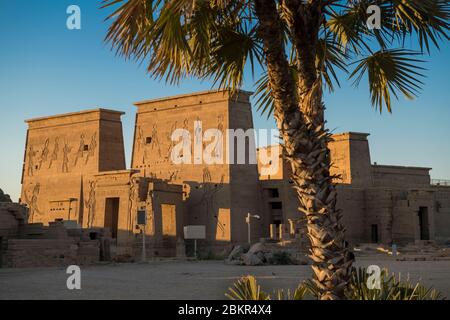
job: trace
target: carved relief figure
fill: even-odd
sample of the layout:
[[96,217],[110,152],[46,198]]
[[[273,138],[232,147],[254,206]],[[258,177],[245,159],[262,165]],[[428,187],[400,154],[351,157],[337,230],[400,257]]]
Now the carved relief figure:
[[141,127],[139,125],[136,130],[137,134],[136,135],[136,146],[138,153],[141,149],[141,148],[145,143],[143,132]]
[[66,141],[65,144],[62,151],[63,151],[63,159],[62,168],[62,172],[68,173],[69,171],[69,155],[72,149],[68,144]]
[[133,221],[132,216],[133,218],[133,213],[137,212],[138,190],[139,192],[139,178],[137,177],[133,177],[133,175],[130,179],[129,201],[128,214],[128,230],[133,230]]
[[59,147],[59,139],[57,136],[55,139],[54,147],[50,157],[49,166],[48,168],[50,169],[52,166],[53,162],[57,160],[58,159]]
[[[36,183],[34,186],[30,186],[30,191],[32,188],[32,192],[24,192],[25,203],[26,203],[29,209],[29,221],[32,222],[34,221],[34,217],[36,213],[41,216],[41,212],[38,208],[38,204],[37,204],[40,191],[40,183]],[[28,196],[28,193],[31,193],[31,197]]]
[[[222,134],[222,136],[225,136],[224,129],[224,125],[223,123],[224,119],[223,115],[219,115],[217,118],[217,128]],[[219,139],[218,139],[215,144],[214,147],[214,156],[216,157],[220,155],[220,144],[223,142]]]
[[147,220],[147,225],[149,226],[150,230],[149,229],[150,234],[155,235],[154,217],[153,204],[153,191],[149,189],[146,200],[147,216],[146,214]]
[[223,187],[224,175],[221,176],[220,183],[216,184],[212,183],[211,173],[208,168],[204,168],[203,171],[202,185],[203,193],[201,198],[199,202],[193,206],[200,205],[204,205],[206,210],[207,218],[208,220],[211,213],[213,213],[215,218],[217,227],[225,234],[225,226],[219,221],[215,203],[216,195]]
[[168,181],[169,179],[169,182],[175,181],[177,180],[179,171],[178,170],[176,171],[171,172]]
[[97,146],[96,135],[96,133],[94,133],[91,139],[91,141],[88,148],[88,153],[85,162],[85,164],[87,164],[89,160],[89,158],[93,157],[95,155],[95,151]]
[[95,211],[96,201],[95,194],[95,190],[96,184],[95,186],[95,181],[90,181],[89,184],[89,194],[87,198],[87,200],[85,200],[85,206],[88,212],[88,216],[87,227],[90,228],[94,225],[93,224],[95,216]]
[[39,169],[43,168],[42,167],[42,164],[47,161],[49,152],[49,139],[46,139],[43,150],[41,151],[39,159]]
[[[187,118],[185,118],[183,122],[183,129],[189,132],[189,122]],[[183,139],[183,150],[184,150],[190,146],[190,141],[186,140],[188,139]],[[184,154],[182,150],[181,156],[184,156]],[[192,153],[192,150],[191,151]]]
[[152,128],[151,139],[151,150],[153,151],[154,148],[156,148],[158,152],[158,156],[161,157],[161,149],[160,142],[158,136],[157,128],[157,124],[154,124]]
[[28,164],[27,171],[28,176],[33,176],[34,172],[34,157],[36,153],[32,145],[30,145],[28,149],[27,156],[28,160],[27,161]]
[[201,121],[199,117],[197,116],[196,120],[199,124],[196,125],[194,130],[194,134],[195,140],[196,145],[199,145],[203,143],[203,137],[202,132]]
[[78,162],[79,159],[84,157],[85,137],[84,133],[83,135],[82,133],[80,137],[80,142],[79,146],[75,159],[74,166],[76,166]]
[[177,128],[177,121],[175,121],[172,125],[170,129],[167,133],[166,138],[168,142],[168,147],[167,151],[166,160],[170,159],[170,154],[172,149],[174,145],[174,143],[172,140],[172,134]]

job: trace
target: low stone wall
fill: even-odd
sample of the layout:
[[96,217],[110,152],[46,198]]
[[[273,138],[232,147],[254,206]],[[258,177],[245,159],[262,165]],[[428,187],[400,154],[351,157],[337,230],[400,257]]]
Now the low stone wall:
[[71,239],[67,240],[53,239],[11,239],[7,241],[7,249],[3,258],[4,262],[4,267],[13,268],[43,267],[66,266],[74,264],[77,265],[83,265],[96,263],[100,261],[100,249],[98,241],[81,242],[77,243]]
[[[78,265],[84,265],[97,263],[100,261],[109,261],[113,259],[113,243],[109,230],[104,228],[82,229],[76,226],[78,224],[68,221],[55,221],[46,226],[39,223],[33,224],[19,224],[16,226],[8,226],[9,232],[8,236],[2,238],[2,242],[0,245],[0,267],[15,268],[42,267],[68,266],[73,264]],[[9,217],[4,214],[3,217]]]

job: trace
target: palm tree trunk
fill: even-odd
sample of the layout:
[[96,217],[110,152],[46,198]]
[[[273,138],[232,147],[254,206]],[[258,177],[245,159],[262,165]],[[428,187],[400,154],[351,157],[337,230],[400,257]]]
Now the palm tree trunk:
[[322,87],[320,79],[315,75],[315,67],[307,64],[315,62],[299,58],[299,71],[304,70],[303,75],[300,71],[299,87],[295,83],[290,73],[283,40],[282,25],[275,2],[271,0],[255,0],[255,12],[260,23],[259,31],[264,43],[264,51],[267,62],[269,81],[273,95],[275,107],[274,113],[284,144],[285,156],[292,166],[292,180],[298,196],[299,204],[299,211],[306,215],[308,235],[311,243],[310,257],[313,261],[314,280],[320,291],[320,298],[326,300],[345,299],[344,292],[345,288],[350,278],[351,268],[353,260],[349,254],[344,238],[344,228],[340,222],[342,214],[336,207],[337,193],[330,174],[330,153],[327,145],[331,139],[331,135],[325,127],[325,123],[323,115],[324,107],[322,100]]

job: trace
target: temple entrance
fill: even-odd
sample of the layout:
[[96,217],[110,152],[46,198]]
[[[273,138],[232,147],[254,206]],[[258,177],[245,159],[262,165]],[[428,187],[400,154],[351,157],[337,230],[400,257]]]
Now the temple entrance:
[[420,236],[420,240],[430,240],[429,227],[428,211],[428,207],[420,207],[419,209],[418,216],[419,220]]
[[110,229],[111,233],[113,239],[117,239],[118,229],[118,222],[119,210],[120,198],[106,198],[105,209],[104,227]]
[[378,238],[378,225],[376,224],[372,224],[371,227],[371,242],[374,243],[378,243],[379,239]]

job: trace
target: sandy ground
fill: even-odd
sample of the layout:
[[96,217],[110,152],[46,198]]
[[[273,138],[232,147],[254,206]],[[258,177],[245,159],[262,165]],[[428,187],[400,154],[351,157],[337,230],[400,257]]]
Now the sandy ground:
[[[0,269],[0,299],[188,299],[192,300],[209,299],[225,299],[224,294],[236,279],[243,275],[252,274],[256,276],[265,291],[270,292],[277,288],[295,288],[299,281],[311,276],[310,266],[265,266],[251,267],[226,265],[220,261],[183,262],[178,261],[162,261],[143,264],[113,264],[82,267],[82,290],[67,290],[66,281],[68,276],[63,268],[15,269]],[[400,262],[389,260],[376,261],[370,258],[361,258],[357,261],[359,266],[366,266],[375,264],[395,272],[400,272],[404,275],[409,273],[412,279],[422,279],[424,284],[434,287],[442,292],[445,296],[450,297],[450,261],[411,261]]]

